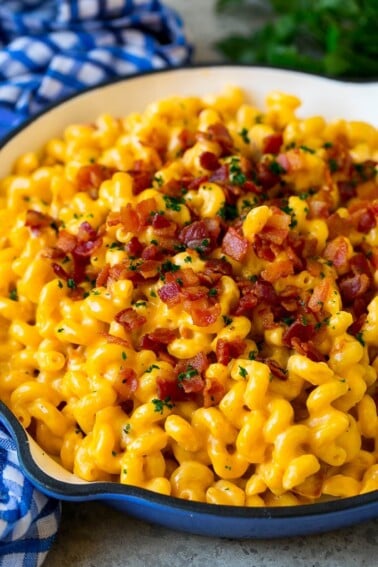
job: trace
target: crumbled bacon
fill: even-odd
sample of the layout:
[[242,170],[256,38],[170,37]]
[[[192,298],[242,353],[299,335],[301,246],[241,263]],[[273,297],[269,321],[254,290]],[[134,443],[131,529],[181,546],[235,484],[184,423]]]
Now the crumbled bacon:
[[279,278],[288,276],[294,273],[294,269],[293,262],[287,258],[282,260],[277,260],[272,263],[267,265],[267,266],[261,273],[262,278],[266,281],[272,283],[278,280]]
[[211,234],[207,224],[204,219],[200,221],[195,221],[181,229],[179,234],[179,238],[180,242],[184,243],[186,247],[205,253],[207,253],[211,250],[212,244]]
[[306,356],[311,360],[315,362],[324,362],[326,361],[325,357],[315,346],[312,341],[304,342],[306,341],[302,341],[297,337],[292,338],[292,347],[300,354]]
[[212,325],[217,319],[221,313],[221,309],[218,303],[211,305],[207,299],[203,298],[193,301],[184,301],[184,308],[191,316],[194,324],[201,327],[206,327]]
[[25,225],[30,228],[33,233],[38,233],[41,229],[51,225],[54,221],[54,219],[48,215],[32,209],[28,209],[26,212]]
[[143,349],[151,350],[157,354],[162,350],[165,350],[166,346],[178,337],[178,331],[165,328],[157,328],[152,332],[145,335],[141,338],[140,347]]
[[143,250],[143,246],[142,244],[136,236],[133,236],[125,245],[125,251],[132,257],[136,257],[140,256]]
[[228,341],[224,339],[218,339],[216,345],[216,354],[218,362],[222,364],[227,365],[232,359],[237,358],[243,353],[246,347],[246,342],[241,339],[235,339],[231,341]]
[[247,253],[249,244],[247,239],[241,235],[232,227],[230,227],[227,232],[223,239],[222,244],[222,251],[226,254],[232,258],[237,261],[242,261],[245,257]]
[[141,327],[146,323],[147,319],[143,316],[139,314],[132,308],[127,308],[115,314],[115,319],[117,323],[121,324],[127,331],[133,331]]
[[152,185],[152,181],[153,177],[152,172],[144,170],[136,170],[134,169],[127,172],[132,178],[132,185],[133,195],[137,195],[146,189],[150,188]]
[[107,342],[107,343],[111,344],[115,344],[120,346],[124,348],[131,348],[132,345],[131,345],[129,341],[123,338],[107,333],[102,333],[102,337],[103,335]]
[[179,387],[179,384],[176,378],[172,377],[172,379],[167,379],[157,378],[156,382],[157,390],[157,395],[159,399],[164,400],[168,398],[173,402],[180,401],[188,400],[188,396],[183,389]]
[[326,220],[329,232],[328,237],[331,241],[338,236],[347,236],[350,232],[352,225],[351,221],[347,218],[343,218],[336,212],[329,216]]
[[199,159],[201,167],[209,171],[213,171],[217,170],[220,166],[220,163],[218,157],[213,153],[209,151],[206,151],[201,154]]
[[117,393],[120,401],[123,400],[128,400],[137,389],[138,383],[136,372],[131,368],[121,368],[118,375],[117,380],[112,384]]
[[334,267],[338,270],[343,271],[348,267],[348,254],[349,250],[348,241],[344,236],[339,236],[334,239],[328,243],[324,250],[323,255],[325,259],[331,262]]
[[93,200],[98,199],[98,192],[101,185],[104,181],[111,178],[116,171],[115,169],[96,163],[92,164],[84,165],[77,171],[76,180],[77,190],[80,192],[87,192]]
[[262,149],[263,153],[278,154],[283,143],[283,135],[280,133],[275,133],[265,137],[263,140],[263,147]]
[[347,276],[340,280],[339,283],[340,293],[344,302],[347,304],[351,304],[356,298],[361,296],[366,293],[370,286],[370,278],[364,273],[360,274],[356,274],[352,276]]
[[216,380],[212,380],[206,379],[205,382],[205,386],[203,390],[203,405],[205,408],[213,406],[218,405],[224,396],[226,391],[225,386]]
[[330,278],[325,278],[320,284],[316,285],[310,298],[308,302],[308,306],[311,311],[315,313],[319,313],[323,308],[324,304],[326,301],[330,292],[332,282]]
[[181,289],[179,284],[175,281],[165,283],[158,291],[158,294],[161,300],[165,303],[170,307],[171,307],[179,303],[181,299],[180,295]]
[[[205,134],[205,137],[210,140],[217,143],[220,147],[222,152],[222,156],[228,155],[232,153],[233,149],[233,140],[227,128],[223,124],[219,123],[209,125]],[[203,133],[199,133],[199,138],[204,137]]]
[[288,327],[284,333],[282,338],[283,342],[286,346],[292,346],[294,339],[298,339],[302,342],[307,342],[313,338],[315,334],[315,330],[314,325],[310,324],[301,320],[297,320]]

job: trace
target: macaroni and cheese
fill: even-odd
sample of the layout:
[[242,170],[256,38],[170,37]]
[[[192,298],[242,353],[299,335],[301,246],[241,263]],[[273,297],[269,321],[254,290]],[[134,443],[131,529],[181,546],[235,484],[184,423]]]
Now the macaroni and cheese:
[[117,118],[106,113],[91,124],[73,124],[42,148],[22,155],[0,186],[0,396],[42,448],[67,469],[87,481],[114,481],[193,501],[240,506],[289,506],[332,497],[345,497],[378,490],[378,188],[376,180],[378,133],[367,123],[340,120],[328,123],[320,116],[301,119],[295,114],[300,102],[295,96],[272,91],[262,111],[246,101],[239,88],[230,88],[216,96],[175,98],[150,104],[143,113]]

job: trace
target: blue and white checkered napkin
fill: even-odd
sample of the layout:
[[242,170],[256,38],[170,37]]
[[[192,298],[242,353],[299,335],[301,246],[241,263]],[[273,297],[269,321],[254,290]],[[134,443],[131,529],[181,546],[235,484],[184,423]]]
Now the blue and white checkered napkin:
[[[111,78],[149,70],[184,64],[190,60],[191,48],[186,39],[181,20],[177,14],[157,0],[0,0],[0,138],[21,122],[48,104],[87,87]],[[42,563],[58,527],[60,512],[59,504],[36,491],[23,475],[19,467],[14,443],[0,423],[0,567],[37,567]]]
[[128,75],[136,72],[180,65],[189,62],[192,50],[186,38],[181,20],[175,12],[157,0],[0,0],[0,137],[28,117],[50,103],[84,88],[114,77]]
[[0,423],[0,567],[37,567],[41,565],[53,541],[58,528],[60,516],[60,503],[38,492],[24,476],[19,465],[15,444],[8,434],[5,428]]

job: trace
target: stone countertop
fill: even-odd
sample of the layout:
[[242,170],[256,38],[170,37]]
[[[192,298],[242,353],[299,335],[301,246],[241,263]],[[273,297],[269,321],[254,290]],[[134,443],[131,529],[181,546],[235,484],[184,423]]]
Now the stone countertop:
[[[63,503],[63,516],[57,539],[45,562],[43,567],[167,567],[180,567],[189,564],[193,567],[241,567],[245,566],[252,567],[374,567],[378,553],[378,520],[368,522],[355,527],[320,535],[278,540],[239,540],[201,537],[172,531],[137,520],[99,503]],[[165,0],[166,4],[176,8],[182,15],[196,48],[194,62],[223,61],[212,45],[215,41],[227,34],[236,31],[246,32],[259,22],[261,15],[248,22],[231,14],[218,16],[214,12],[214,0]]]

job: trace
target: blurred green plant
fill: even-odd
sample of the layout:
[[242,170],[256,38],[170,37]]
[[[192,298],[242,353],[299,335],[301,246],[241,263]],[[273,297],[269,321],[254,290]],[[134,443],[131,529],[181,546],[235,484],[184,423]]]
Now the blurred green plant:
[[[378,0],[270,0],[269,4],[272,10],[272,19],[256,31],[247,36],[231,35],[223,39],[216,44],[217,49],[231,61],[240,63],[263,64],[301,70],[332,76],[356,78],[361,77],[378,78]],[[216,9],[221,12],[227,9],[237,10],[241,17],[245,17],[244,8],[249,4],[248,0],[217,0]]]

